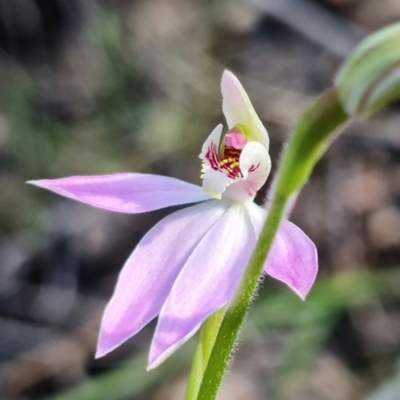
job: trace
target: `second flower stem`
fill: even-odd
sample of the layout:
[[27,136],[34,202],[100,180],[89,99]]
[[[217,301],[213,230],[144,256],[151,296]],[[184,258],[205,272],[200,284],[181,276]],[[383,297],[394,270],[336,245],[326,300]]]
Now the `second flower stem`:
[[185,400],[196,400],[203,377],[205,371],[219,330],[225,314],[226,312],[226,306],[213,314],[206,320],[201,329],[198,343],[195,352],[190,374],[189,381],[186,393]]

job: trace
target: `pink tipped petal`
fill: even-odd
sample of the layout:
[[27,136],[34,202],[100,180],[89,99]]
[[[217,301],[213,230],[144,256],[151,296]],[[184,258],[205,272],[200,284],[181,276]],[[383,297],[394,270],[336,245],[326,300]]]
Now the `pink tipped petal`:
[[149,359],[149,369],[155,368],[167,357],[194,334],[207,317],[231,301],[240,281],[255,242],[254,230],[243,205],[237,203],[232,205],[219,221],[213,226],[189,258],[177,279],[160,313],[158,324],[152,342]]
[[[311,288],[315,280],[318,269],[318,259],[317,250],[314,244],[308,236],[299,228],[288,220],[283,220],[280,226],[272,246],[264,267],[264,272],[272,277],[285,283],[297,294],[304,300]],[[257,236],[261,230],[266,216],[265,211],[253,203],[247,205],[254,228]]]
[[93,206],[112,211],[126,213],[141,213],[171,206],[203,201],[210,199],[200,187],[174,178],[156,175],[135,173],[123,173],[119,174],[92,176],[78,176],[56,179],[50,179],[35,181],[29,181],[28,183],[50,190],[61,195],[84,203]]
[[254,197],[258,191],[264,184],[269,175],[271,168],[271,160],[268,152],[262,144],[257,142],[250,142],[245,145],[239,159],[239,164],[243,177],[235,182],[227,188],[224,194],[224,197],[229,197],[241,201]]
[[204,236],[225,212],[225,202],[209,201],[174,213],[163,219],[147,233],[126,262],[121,272],[113,295],[104,312],[97,349],[96,357],[100,357],[113,350],[140,330],[158,314],[174,283],[176,278],[190,255]]
[[269,138],[266,130],[254,109],[250,100],[242,85],[237,78],[232,72],[225,70],[222,77],[221,87],[223,98],[223,111],[230,130],[236,126],[243,128],[244,126],[243,132],[249,140],[257,141],[263,144],[267,151],[269,147]]

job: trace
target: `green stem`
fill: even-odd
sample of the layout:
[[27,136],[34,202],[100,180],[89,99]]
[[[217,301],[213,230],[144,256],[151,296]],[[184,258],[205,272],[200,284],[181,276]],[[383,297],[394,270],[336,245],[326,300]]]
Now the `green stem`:
[[[291,138],[280,168],[276,188],[266,221],[243,277],[242,284],[237,292],[234,302],[225,314],[205,369],[196,400],[215,400],[224,374],[236,344],[242,324],[248,309],[256,292],[262,270],[275,236],[290,200],[306,181],[314,165],[322,155],[337,128],[347,120],[347,116],[338,100],[336,89],[330,89],[317,99],[300,120]],[[294,159],[299,162],[293,165]]]
[[[219,330],[211,351],[203,352],[202,346],[196,354],[195,369],[192,386],[195,393],[201,379],[197,397],[189,398],[195,400],[215,400],[223,376],[236,343],[242,323],[256,291],[261,272],[281,220],[284,216],[287,207],[308,179],[315,165],[330,145],[338,128],[357,112],[368,116],[394,99],[400,97],[400,75],[398,71],[400,63],[400,23],[372,36],[362,43],[345,64],[336,80],[336,85],[324,92],[302,116],[298,122],[289,143],[278,172],[275,190],[268,216],[232,305],[227,311],[218,329],[213,324],[212,329],[213,336]],[[204,328],[205,333],[209,328]]]
[[[238,336],[243,321],[257,286],[266,255],[270,248],[281,219],[284,213],[286,200],[276,195],[270,210],[266,223],[262,231],[245,273],[239,294],[233,304],[226,313],[221,325],[209,358],[207,366],[202,380],[197,400],[211,400],[215,399],[225,371],[227,367]],[[268,225],[268,229],[264,228]]]
[[225,307],[213,314],[203,323],[200,333],[198,344],[196,348],[186,393],[185,400],[193,400],[197,399],[197,396],[209,358],[224,316],[226,312],[226,307]]

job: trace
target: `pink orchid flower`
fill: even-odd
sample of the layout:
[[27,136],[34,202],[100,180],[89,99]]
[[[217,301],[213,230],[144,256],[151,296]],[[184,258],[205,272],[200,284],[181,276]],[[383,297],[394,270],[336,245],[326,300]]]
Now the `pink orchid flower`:
[[[224,71],[222,79],[223,111],[230,130],[222,136],[222,124],[218,125],[204,143],[200,156],[203,163],[202,187],[169,177],[136,173],[127,173],[98,176],[80,176],[28,182],[84,203],[111,211],[127,213],[141,213],[166,207],[191,203],[201,203],[173,213],[156,224],[143,238],[123,266],[113,295],[104,312],[98,342],[96,357],[104,356],[133,336],[158,315],[158,322],[150,349],[148,369],[156,367],[185,342],[194,335],[206,318],[231,302],[265,220],[267,211],[253,202],[254,197],[265,182],[270,172],[271,164],[268,152],[269,137],[240,82],[230,71]],[[315,244],[296,226],[285,219],[281,224],[264,267],[265,273],[285,283],[304,300],[315,279],[318,267]]]

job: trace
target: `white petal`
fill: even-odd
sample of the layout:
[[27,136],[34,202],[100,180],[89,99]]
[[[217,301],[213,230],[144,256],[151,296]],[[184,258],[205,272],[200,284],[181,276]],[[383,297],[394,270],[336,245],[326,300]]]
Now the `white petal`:
[[267,151],[269,147],[269,139],[267,131],[256,113],[248,96],[238,79],[232,72],[225,70],[222,77],[221,85],[221,89],[223,97],[223,111],[230,130],[238,124],[250,141],[253,140],[262,143]]
[[221,171],[216,171],[209,167],[205,167],[202,187],[204,192],[209,196],[218,199],[222,199],[222,194],[226,189],[234,180],[228,177],[225,172]]
[[218,124],[214,129],[204,143],[202,147],[202,150],[199,156],[200,159],[205,163],[209,165],[209,163],[206,157],[207,152],[210,150],[211,146],[215,145],[218,151],[221,139],[222,132],[223,126],[222,124]]
[[271,167],[271,160],[268,152],[262,144],[257,142],[249,142],[244,148],[240,156],[239,165],[244,177],[238,180],[226,189],[224,196],[225,197],[231,198],[242,201],[254,197],[259,189],[263,186],[270,173]]
[[222,131],[222,124],[219,124],[212,132],[205,142],[202,148],[202,151],[199,157],[203,160],[204,175],[202,187],[204,192],[208,195],[214,198],[221,199],[221,196],[224,191],[234,180],[228,177],[224,171],[215,170],[210,161],[210,156],[213,160],[212,154],[218,155]]

